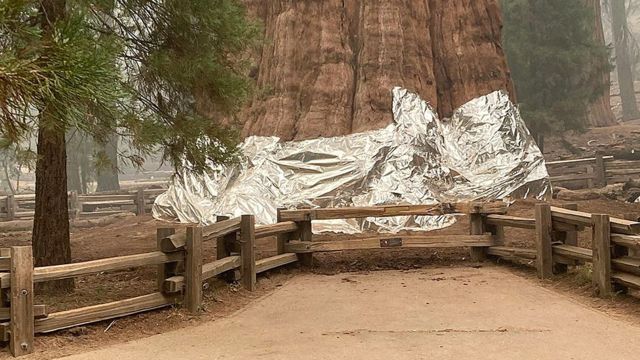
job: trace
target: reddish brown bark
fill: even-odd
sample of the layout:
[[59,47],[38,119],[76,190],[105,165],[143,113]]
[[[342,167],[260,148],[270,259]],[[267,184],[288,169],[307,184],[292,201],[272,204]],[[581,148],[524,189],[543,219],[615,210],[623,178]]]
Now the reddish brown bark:
[[436,68],[436,84],[438,88],[438,111],[440,116],[450,117],[454,109],[474,98],[499,89],[506,90],[513,96],[515,94],[504,52],[501,45],[501,35],[502,23],[500,7],[497,1],[489,0],[461,0],[455,1],[429,0],[432,12],[430,24]]
[[416,92],[438,109],[441,116],[450,116],[453,109],[476,97],[497,90],[506,90],[514,94],[510,75],[500,43],[501,33],[501,18],[498,0],[464,0],[455,2],[442,0],[328,0],[322,1],[246,0],[249,9],[264,22],[267,42],[258,58],[257,81],[261,89],[245,112],[244,135],[276,135],[286,140],[341,135],[383,127],[392,121],[390,89],[395,86],[401,86]]

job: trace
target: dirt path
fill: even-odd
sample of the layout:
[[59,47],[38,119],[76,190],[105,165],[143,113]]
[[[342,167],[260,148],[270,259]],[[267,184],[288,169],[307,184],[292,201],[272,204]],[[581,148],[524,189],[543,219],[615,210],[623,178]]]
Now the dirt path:
[[304,274],[292,279],[278,290],[225,319],[67,358],[96,360],[191,359],[440,359],[636,359],[640,349],[640,328],[624,321],[613,318],[577,303],[562,295],[542,288],[534,282],[517,276],[504,268],[490,266],[478,269],[470,268],[419,269],[408,271],[384,271],[359,274],[342,274],[331,276]]

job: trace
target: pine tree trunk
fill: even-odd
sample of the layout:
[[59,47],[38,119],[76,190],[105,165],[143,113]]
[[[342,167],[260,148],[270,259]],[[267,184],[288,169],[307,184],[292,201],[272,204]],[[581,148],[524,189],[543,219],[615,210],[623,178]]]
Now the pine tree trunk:
[[[43,266],[63,264],[71,261],[67,188],[65,131],[51,126],[54,122],[48,116],[46,108],[41,114],[38,135],[37,151],[35,212],[32,239],[33,252],[36,266]],[[44,288],[57,291],[67,291],[73,289],[73,279],[65,280],[47,283]]]
[[627,18],[625,0],[611,0],[612,27],[615,44],[616,65],[623,110],[623,120],[631,120],[640,118],[640,112],[638,108],[634,87],[632,65],[630,60],[627,27]]
[[[36,266],[43,266],[63,264],[71,262],[67,185],[65,128],[59,126],[59,119],[54,118],[50,109],[45,106],[40,113],[39,119],[37,151],[35,212],[32,239],[33,254]],[[65,16],[66,1],[62,0],[40,0],[41,25],[45,39],[53,37],[53,25]],[[73,289],[73,279],[44,283],[41,288],[47,291],[69,291]]]
[[[588,125],[594,127],[601,127],[614,125],[617,123],[611,107],[610,94],[610,71],[607,69],[601,72],[602,94],[590,105],[587,117]],[[602,19],[602,15],[601,0],[586,0],[586,6],[593,9],[595,22],[594,27],[594,39],[604,47],[605,41]],[[598,59],[593,60],[598,62],[593,65],[597,68],[606,68],[606,64]]]
[[118,171],[118,136],[114,134],[104,146],[104,150],[111,163],[109,165],[103,168],[97,169],[97,187],[96,191],[100,192],[105,191],[115,191],[120,190]]

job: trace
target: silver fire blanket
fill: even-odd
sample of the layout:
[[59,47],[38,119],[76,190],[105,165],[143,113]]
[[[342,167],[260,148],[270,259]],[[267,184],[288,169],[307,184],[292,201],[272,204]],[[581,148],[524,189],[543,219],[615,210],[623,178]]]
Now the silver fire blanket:
[[[152,213],[156,219],[206,225],[214,223],[218,215],[235,217],[244,214],[255,214],[257,224],[276,223],[276,208],[317,207],[341,207],[398,204],[423,204],[502,199],[508,202],[518,198],[545,198],[551,190],[544,159],[518,112],[505,93],[500,91],[474,99],[456,110],[451,119],[440,120],[427,102],[405,89],[395,88],[393,92],[394,123],[382,129],[344,136],[293,142],[280,142],[278,137],[248,137],[242,145],[243,161],[231,167],[212,166],[209,174],[201,175],[185,172],[176,174],[167,192],[156,198]],[[388,218],[371,218],[360,221],[314,221],[314,231],[356,232],[366,230],[389,232],[418,228],[431,230],[451,225],[456,220],[453,215],[423,217],[407,216]]]

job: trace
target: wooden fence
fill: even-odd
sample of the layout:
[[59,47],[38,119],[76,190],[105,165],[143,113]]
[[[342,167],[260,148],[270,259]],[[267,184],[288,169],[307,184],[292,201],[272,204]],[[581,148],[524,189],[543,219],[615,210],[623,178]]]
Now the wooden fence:
[[[143,215],[149,212],[156,197],[160,194],[166,191],[166,189],[150,189],[140,188],[134,191],[107,193],[99,193],[79,195],[75,192],[70,192],[68,196],[69,202],[69,211],[71,219],[82,218],[91,218],[111,215],[126,212],[132,212],[138,215]],[[0,197],[0,221],[5,221],[31,219],[33,218],[35,205],[35,194],[19,194]]]
[[[203,227],[188,225],[157,228],[157,251],[55,266],[33,267],[31,247],[13,247],[2,251],[0,258],[0,286],[3,290],[0,307],[0,331],[15,357],[33,352],[34,334],[49,332],[179,304],[196,314],[201,308],[203,282],[216,276],[239,280],[248,291],[255,290],[257,274],[295,262],[312,266],[313,252],[321,252],[366,249],[469,247],[474,260],[481,261],[488,257],[534,259],[540,278],[548,278],[572,265],[587,261],[593,261],[594,281],[603,296],[628,287],[640,287],[640,258],[635,256],[640,248],[640,223],[562,208],[552,207],[547,204],[536,204],[535,219],[506,216],[507,208],[503,202],[487,203],[458,203],[434,205],[406,205],[342,208],[278,210],[278,223],[256,227],[253,214],[234,218],[221,218],[214,225]],[[33,283],[63,279],[142,266],[157,266],[157,291],[143,296],[48,314],[46,305],[34,304]],[[347,234],[334,236],[330,239],[314,236],[311,223],[317,220],[414,215],[438,215],[466,213],[470,220],[468,232],[459,235],[419,233],[406,235],[372,234],[364,238],[356,238]],[[535,230],[536,249],[521,249],[504,246],[505,227],[516,227]],[[255,239],[276,236],[277,255],[256,261]],[[579,248],[577,242],[577,231],[591,227],[593,235],[593,249]],[[203,244],[207,241],[216,241],[216,260],[206,263]]]
[[[296,254],[280,252],[275,256],[255,261],[255,239],[271,236],[284,236],[297,230],[296,224],[291,222],[255,227],[253,215],[244,215],[238,218],[224,220],[207,227],[189,226],[157,228],[157,251],[55,266],[33,267],[31,247],[15,247],[4,249],[0,261],[0,285],[3,290],[0,294],[9,294],[0,299],[0,325],[0,332],[4,340],[9,342],[11,352],[15,357],[33,352],[34,334],[50,332],[179,304],[183,305],[191,312],[199,312],[202,302],[202,283],[215,276],[227,274],[231,278],[240,280],[249,291],[255,290],[256,274],[298,261]],[[45,305],[34,305],[33,294],[34,283],[71,278],[98,273],[130,269],[145,266],[157,266],[157,291],[150,294],[113,302],[58,312],[48,313]],[[217,241],[217,256],[215,261],[203,264],[203,245],[205,241]]]
[[[487,251],[491,255],[508,259],[524,259],[535,260],[538,276],[544,279],[551,278],[553,274],[565,272],[568,265],[578,265],[588,262],[593,264],[592,279],[600,295],[606,297],[615,292],[624,292],[629,288],[640,289],[640,222],[632,221],[611,217],[605,214],[590,214],[573,209],[554,207],[547,204],[536,204],[534,219],[492,214],[485,217],[484,223],[491,232],[504,238],[504,227],[513,227],[535,230],[536,250],[499,246],[492,247]],[[577,232],[588,228],[591,232],[592,248],[578,247]]]
[[611,156],[604,156],[599,154],[592,158],[546,162],[551,182],[556,185],[568,185],[574,187],[588,188],[603,187],[609,184],[625,182],[631,180],[640,180],[640,160],[618,160]]

